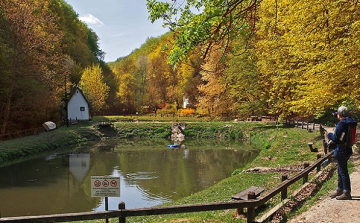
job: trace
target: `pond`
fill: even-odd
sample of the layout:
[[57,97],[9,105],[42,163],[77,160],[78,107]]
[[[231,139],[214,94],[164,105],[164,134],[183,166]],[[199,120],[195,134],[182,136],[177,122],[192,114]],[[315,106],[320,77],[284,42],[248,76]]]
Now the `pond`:
[[91,176],[113,176],[120,177],[120,197],[109,197],[109,210],[116,210],[120,201],[125,202],[127,209],[148,207],[179,199],[205,189],[230,176],[232,171],[243,166],[254,159],[258,154],[258,150],[242,142],[226,140],[195,140],[187,139],[180,148],[168,148],[169,140],[138,140],[119,139],[90,143],[72,148],[63,149],[52,153],[0,168],[0,209],[1,217],[54,214],[105,210],[104,205],[104,198],[91,196]]

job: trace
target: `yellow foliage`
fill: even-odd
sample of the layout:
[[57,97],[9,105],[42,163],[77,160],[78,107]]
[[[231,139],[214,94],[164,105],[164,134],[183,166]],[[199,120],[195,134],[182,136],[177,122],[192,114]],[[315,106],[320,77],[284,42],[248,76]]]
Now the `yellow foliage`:
[[106,100],[108,96],[109,92],[109,88],[103,80],[104,78],[103,76],[101,67],[98,65],[94,65],[91,67],[89,67],[85,69],[81,78],[80,85],[82,89],[82,90],[89,100],[91,104],[92,108],[95,113],[100,111],[105,108],[104,107],[106,104]]
[[258,67],[264,78],[269,85],[264,89],[270,97],[269,102],[272,106],[273,113],[286,115],[297,114],[304,116],[311,114],[318,114],[330,107],[347,99],[359,100],[359,87],[360,81],[357,77],[359,71],[360,41],[359,28],[360,13],[356,1],[310,0],[277,0],[277,8],[272,0],[263,0],[258,14],[260,18],[256,32],[256,50],[258,61]]
[[195,109],[189,108],[184,108],[186,109],[181,109],[180,112],[181,115],[193,115],[195,113]]

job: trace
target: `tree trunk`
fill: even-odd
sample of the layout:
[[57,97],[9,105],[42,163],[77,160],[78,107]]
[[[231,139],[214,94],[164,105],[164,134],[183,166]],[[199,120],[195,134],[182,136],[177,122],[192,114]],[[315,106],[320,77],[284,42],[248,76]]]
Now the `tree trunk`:
[[4,110],[3,125],[1,127],[1,135],[5,135],[6,133],[7,127],[10,117],[11,105],[11,101],[13,93],[14,87],[14,78],[11,78],[11,82],[9,92],[7,99],[6,105]]
[[18,51],[19,50],[15,49],[14,60],[13,59],[12,70],[12,74],[10,80],[9,92],[6,101],[6,105],[4,111],[3,121],[3,125],[1,126],[0,133],[1,135],[5,135],[7,131],[7,128],[10,118],[11,107],[13,95],[14,93],[15,83],[17,68],[18,55]]

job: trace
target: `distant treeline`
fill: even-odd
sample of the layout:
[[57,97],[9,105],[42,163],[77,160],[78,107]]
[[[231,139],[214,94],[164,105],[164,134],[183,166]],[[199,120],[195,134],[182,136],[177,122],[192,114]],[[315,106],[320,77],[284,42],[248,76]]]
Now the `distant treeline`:
[[181,107],[184,99],[188,100],[190,107],[196,108],[196,114],[242,118],[250,116],[269,115],[285,118],[308,120],[328,116],[341,104],[357,112],[360,105],[360,74],[360,11],[358,1],[277,0],[247,1],[242,0],[224,1],[185,1],[181,3],[147,0],[150,18],[153,21],[161,18],[172,31],[158,38],[151,38],[141,47],[128,56],[117,60],[111,66],[118,84],[117,100],[123,111],[133,112],[148,109],[152,111],[164,107]]
[[357,111],[360,104],[360,43],[360,12],[358,1],[273,0],[253,1],[236,0],[204,1],[184,1],[182,5],[153,0],[147,0],[149,14],[152,21],[163,19],[171,31],[163,36],[149,38],[144,44],[129,55],[109,64],[103,62],[103,53],[98,45],[98,36],[79,19],[77,13],[63,0],[9,0],[0,2],[0,134],[15,130],[35,127],[47,120],[57,121],[62,118],[66,88],[69,94],[70,84],[80,87],[90,102],[93,114],[101,115],[110,114],[114,115],[152,113],[164,108],[173,114],[187,102],[187,106],[194,109],[195,115],[219,117],[245,118],[249,116],[272,115],[280,118],[309,119],[325,117],[341,104]]

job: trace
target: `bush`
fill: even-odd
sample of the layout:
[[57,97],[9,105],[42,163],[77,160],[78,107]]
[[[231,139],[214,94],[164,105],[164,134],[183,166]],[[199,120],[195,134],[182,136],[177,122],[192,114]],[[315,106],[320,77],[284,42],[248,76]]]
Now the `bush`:
[[186,109],[181,109],[180,111],[180,115],[185,116],[189,115],[193,115],[195,113],[195,109],[189,108],[184,108]]

